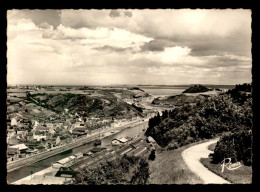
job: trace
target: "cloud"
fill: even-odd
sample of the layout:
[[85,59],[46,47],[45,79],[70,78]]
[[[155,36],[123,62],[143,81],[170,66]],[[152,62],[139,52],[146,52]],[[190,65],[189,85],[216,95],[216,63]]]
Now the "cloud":
[[120,17],[120,12],[117,10],[111,10],[111,11],[109,15],[111,17]]
[[119,9],[115,10],[45,10],[9,10],[7,15],[8,25],[7,31],[8,43],[8,82],[19,83],[42,83],[95,84],[118,83],[129,84],[133,83],[162,84],[207,83],[221,84],[251,82],[251,14],[249,10],[172,10],[168,9],[162,10],[128,10]]
[[171,47],[176,45],[178,45],[170,40],[162,39],[154,39],[156,40],[152,40],[146,43],[141,47],[141,51],[164,51],[165,47]]
[[[76,14],[71,11],[62,11],[61,18],[63,25],[77,28],[84,27],[96,28],[99,27],[114,27],[132,32],[138,34],[149,37],[155,40],[166,39],[175,43],[176,46],[186,46],[192,48],[192,55],[203,56],[210,55],[215,53],[222,54],[226,52],[237,52],[237,54],[250,54],[251,40],[251,12],[248,10],[233,10],[229,9],[225,10],[189,10],[185,9],[175,10],[167,9],[163,10],[161,9],[153,10],[145,9],[143,10],[128,10],[123,12],[122,10],[94,10],[86,11],[80,10],[76,12]],[[162,50],[162,46],[156,47],[155,42],[152,42],[148,47],[144,47],[144,51],[148,48]],[[122,17],[127,12],[132,12],[132,17]],[[112,18],[110,16],[110,12],[117,16]],[[85,19],[77,19],[77,17]],[[215,28],[220,25],[222,27]],[[233,45],[237,43],[237,47]]]
[[53,30],[53,26],[46,22],[44,22],[39,25],[38,26],[43,29],[52,30]]
[[130,11],[126,11],[125,10],[124,15],[128,17],[132,17],[132,12]]
[[132,12],[130,11],[125,11],[115,10],[111,10],[111,12],[109,14],[110,17],[122,17],[123,16],[128,17],[132,17]]
[[43,34],[43,38],[48,38],[60,40],[58,39],[69,39],[73,40],[78,39],[102,39],[107,38],[110,34],[110,30],[106,28],[98,28],[95,30],[84,28],[76,29],[68,27],[64,27],[64,26],[60,24],[57,28],[57,30],[47,31],[46,30]]
[[108,51],[121,52],[123,52],[128,50],[132,50],[132,47],[127,47],[125,48],[112,46],[106,45],[105,45],[101,47],[95,47],[91,49]]

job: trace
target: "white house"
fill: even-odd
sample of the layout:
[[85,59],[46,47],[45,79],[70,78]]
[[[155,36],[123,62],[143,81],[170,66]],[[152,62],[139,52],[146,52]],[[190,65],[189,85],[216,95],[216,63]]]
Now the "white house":
[[20,153],[25,153],[28,149],[28,147],[24,144],[19,144],[11,146],[8,148],[13,149],[18,149]]
[[16,118],[12,118],[11,121],[11,126],[17,126],[17,122]]
[[56,145],[60,143],[61,140],[59,135],[56,139]]

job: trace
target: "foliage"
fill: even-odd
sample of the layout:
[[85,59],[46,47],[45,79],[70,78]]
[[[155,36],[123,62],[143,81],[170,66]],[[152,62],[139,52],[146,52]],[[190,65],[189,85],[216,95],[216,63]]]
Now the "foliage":
[[149,166],[148,162],[144,159],[142,158],[139,163],[138,169],[136,170],[135,170],[130,182],[132,184],[143,184],[143,185],[147,183],[149,176]]
[[[195,104],[185,104],[167,112],[163,112],[162,117],[158,114],[149,120],[149,126],[145,134],[154,138],[160,146],[165,147],[169,150],[175,149],[181,146],[203,139],[209,139],[226,132],[230,134],[224,136],[217,147],[215,161],[219,162],[224,156],[231,156],[235,160],[243,160],[245,164],[250,164],[251,160],[251,143],[252,113],[252,99],[249,95],[247,98],[240,99],[244,102],[236,102],[239,100],[234,100],[234,97],[228,92],[227,94],[215,95],[206,97]],[[236,86],[236,90],[249,90],[248,86]],[[235,92],[231,90],[230,92]]]
[[214,150],[213,158],[213,162],[217,163],[221,162],[224,158],[231,158],[233,162],[240,161],[244,161],[242,162],[246,165],[251,165],[252,163],[252,132],[247,130],[239,130],[241,131],[225,134],[223,135],[220,140],[217,144]]
[[62,113],[66,107],[70,113],[74,114],[76,113],[80,115],[83,119],[90,116],[97,115],[104,117],[108,117],[112,116],[119,117],[127,116],[140,115],[141,117],[142,109],[136,106],[130,105],[122,101],[117,100],[117,99],[112,93],[108,91],[104,91],[100,90],[99,96],[95,97],[90,96],[90,95],[66,93],[62,94],[49,94],[45,93],[39,94],[33,94],[30,100],[36,104],[58,113]]
[[240,85],[240,84],[235,86],[235,88],[227,91],[227,94],[230,94],[234,101],[240,104],[243,104],[250,96],[251,98],[251,95],[246,93],[250,93],[252,89],[252,88],[251,84],[243,83],[245,84]]
[[212,90],[204,86],[200,85],[194,85],[192,86],[191,86],[187,89],[184,91],[182,92],[185,93],[197,93],[204,92]]
[[76,178],[76,184],[101,185],[99,184],[146,184],[149,177],[149,165],[146,160],[140,157],[133,157],[123,156],[122,158],[118,158],[114,160],[101,163],[97,166],[92,168],[89,167],[79,173]]
[[155,154],[155,150],[152,150],[150,154],[148,159],[151,160],[155,160],[156,155]]

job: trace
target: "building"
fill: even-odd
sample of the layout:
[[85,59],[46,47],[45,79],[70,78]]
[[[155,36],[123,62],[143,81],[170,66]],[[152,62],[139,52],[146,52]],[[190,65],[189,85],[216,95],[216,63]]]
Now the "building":
[[17,122],[16,118],[12,118],[11,121],[11,126],[17,126]]
[[150,135],[147,139],[148,142],[151,143],[156,143],[156,142]]
[[117,139],[113,139],[111,143],[113,144],[111,145],[120,145],[125,143],[129,141],[128,140],[127,138],[115,138]]
[[16,144],[18,145],[9,146],[8,150],[12,153],[13,152],[18,152],[20,154],[25,154],[27,152],[28,148],[25,144]]

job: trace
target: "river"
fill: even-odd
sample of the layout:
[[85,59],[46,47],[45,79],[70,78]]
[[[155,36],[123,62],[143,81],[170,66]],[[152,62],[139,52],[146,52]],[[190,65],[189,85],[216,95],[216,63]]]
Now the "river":
[[174,87],[176,86],[167,87],[163,86],[140,86],[140,88],[151,95],[160,97],[167,96],[172,96],[181,94],[184,90],[185,90],[190,86],[181,86],[183,87],[178,86]]
[[[51,166],[52,163],[71,155],[75,154],[79,152],[86,152],[93,148],[93,143],[95,142],[91,142],[89,143],[81,146],[68,151],[64,153],[58,154],[56,155],[41,161],[35,163],[31,165],[27,166],[21,168],[8,173],[7,176],[7,182],[10,183],[14,182],[25,177],[30,175],[31,173],[35,173]],[[118,146],[113,146],[111,145],[111,141],[115,138],[124,137],[128,136],[129,137],[133,137],[137,136],[139,137],[143,136],[144,132],[142,129],[147,128],[148,124],[146,121],[145,123],[134,127],[125,129],[120,132],[102,139],[102,143],[100,147],[102,147],[110,149],[116,149],[117,147]]]

